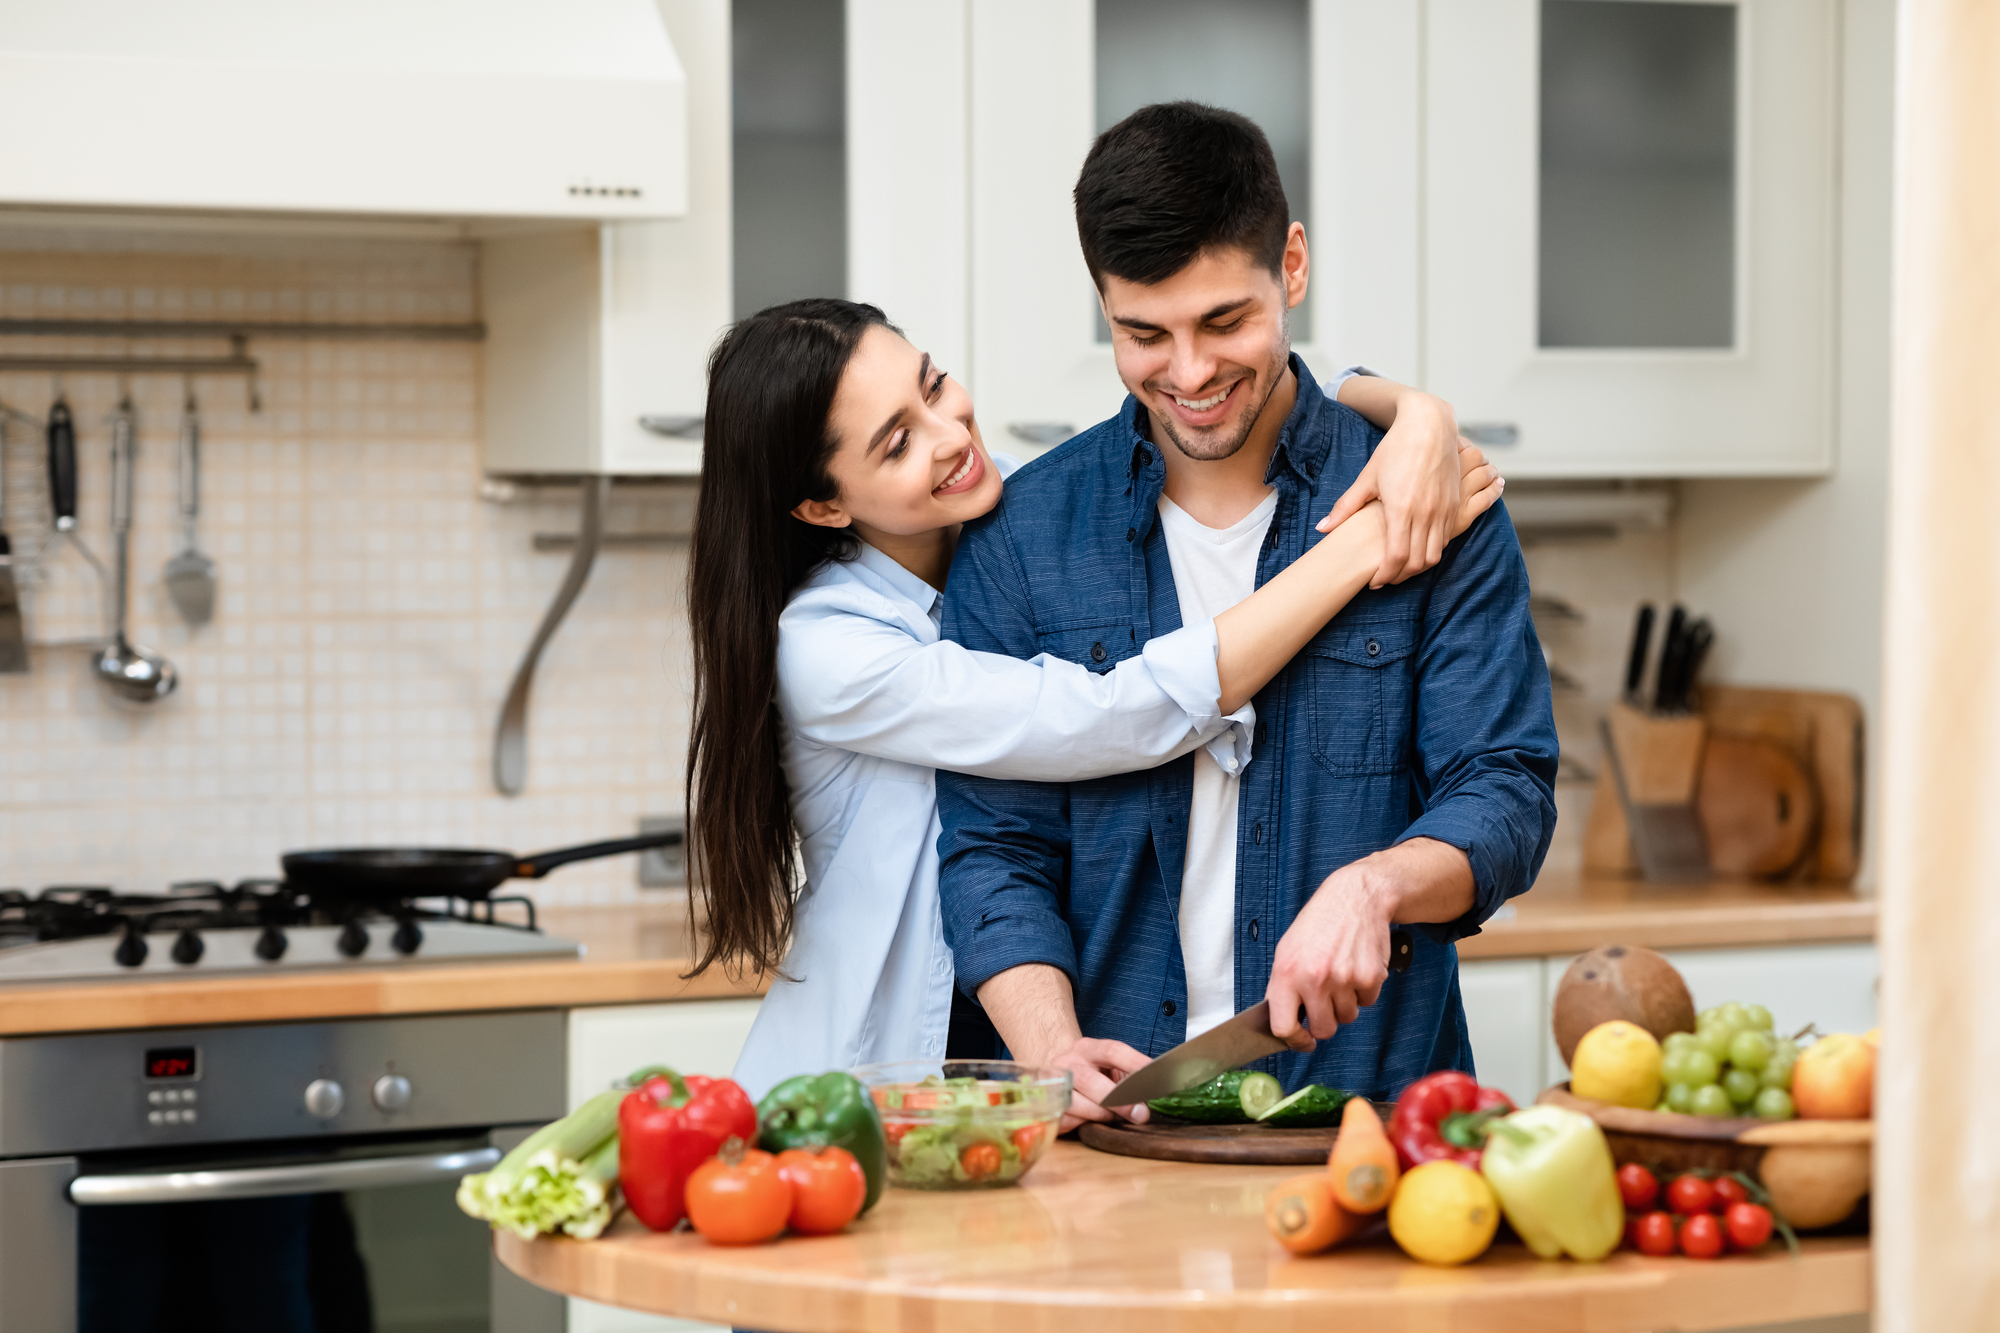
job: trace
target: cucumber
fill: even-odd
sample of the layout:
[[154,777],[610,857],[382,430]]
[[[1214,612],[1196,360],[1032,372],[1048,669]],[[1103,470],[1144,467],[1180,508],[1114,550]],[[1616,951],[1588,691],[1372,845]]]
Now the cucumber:
[[1247,1076],[1240,1085],[1238,1097],[1240,1108],[1246,1120],[1259,1120],[1284,1099],[1283,1087],[1273,1076],[1258,1071]]
[[1313,1083],[1272,1105],[1256,1118],[1258,1123],[1276,1128],[1318,1128],[1337,1124],[1345,1105],[1354,1094]]
[[[1253,1070],[1232,1070],[1194,1088],[1152,1100],[1148,1104],[1153,1111],[1186,1121],[1211,1124],[1229,1124],[1246,1123],[1252,1118],[1244,1110],[1243,1089],[1253,1076]],[[1256,1078],[1269,1080],[1270,1076],[1257,1073]],[[1253,1096],[1269,1096],[1267,1090]]]

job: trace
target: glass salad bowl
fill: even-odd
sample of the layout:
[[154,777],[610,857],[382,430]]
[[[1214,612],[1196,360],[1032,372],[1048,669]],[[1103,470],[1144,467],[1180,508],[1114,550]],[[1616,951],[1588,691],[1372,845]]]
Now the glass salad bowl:
[[893,1185],[916,1189],[963,1190],[1010,1186],[1047,1152],[1070,1100],[1073,1077],[1065,1070],[992,1060],[913,1060],[865,1065],[852,1071],[867,1089],[882,1118],[888,1141],[888,1178]]

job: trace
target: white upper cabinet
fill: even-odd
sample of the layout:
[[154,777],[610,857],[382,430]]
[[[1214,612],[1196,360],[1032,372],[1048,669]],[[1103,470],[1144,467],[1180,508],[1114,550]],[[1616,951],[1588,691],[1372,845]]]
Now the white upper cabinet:
[[1260,123],[1273,143],[1295,219],[1305,224],[1314,265],[1307,303],[1294,317],[1293,342],[1318,374],[1364,357],[1384,373],[1416,377],[1417,4],[1410,0],[1139,0],[971,0],[969,13],[970,383],[990,446],[1028,456],[1115,413],[1124,395],[1075,230],[1071,191],[1094,136],[1144,104],[1187,97],[1240,111]]
[[1776,475],[1821,473],[1832,468],[1836,287],[1838,4],[1804,0],[1430,0],[1425,33],[1423,380],[1456,405],[1460,421],[1513,476]]

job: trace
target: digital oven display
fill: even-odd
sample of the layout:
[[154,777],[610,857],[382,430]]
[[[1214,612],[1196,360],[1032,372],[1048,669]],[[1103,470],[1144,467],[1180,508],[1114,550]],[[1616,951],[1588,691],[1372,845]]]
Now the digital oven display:
[[198,1050],[193,1046],[149,1049],[145,1053],[145,1078],[153,1080],[194,1078],[197,1073]]

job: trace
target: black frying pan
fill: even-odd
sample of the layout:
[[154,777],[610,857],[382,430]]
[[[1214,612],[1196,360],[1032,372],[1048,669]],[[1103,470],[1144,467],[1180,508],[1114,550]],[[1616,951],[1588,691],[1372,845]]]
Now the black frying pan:
[[502,850],[391,848],[349,848],[285,853],[280,860],[288,883],[310,890],[318,890],[361,903],[388,905],[406,898],[448,896],[483,901],[497,887],[512,878],[540,879],[556,868],[573,862],[678,845],[684,840],[681,833],[669,832],[585,844],[521,858]]

